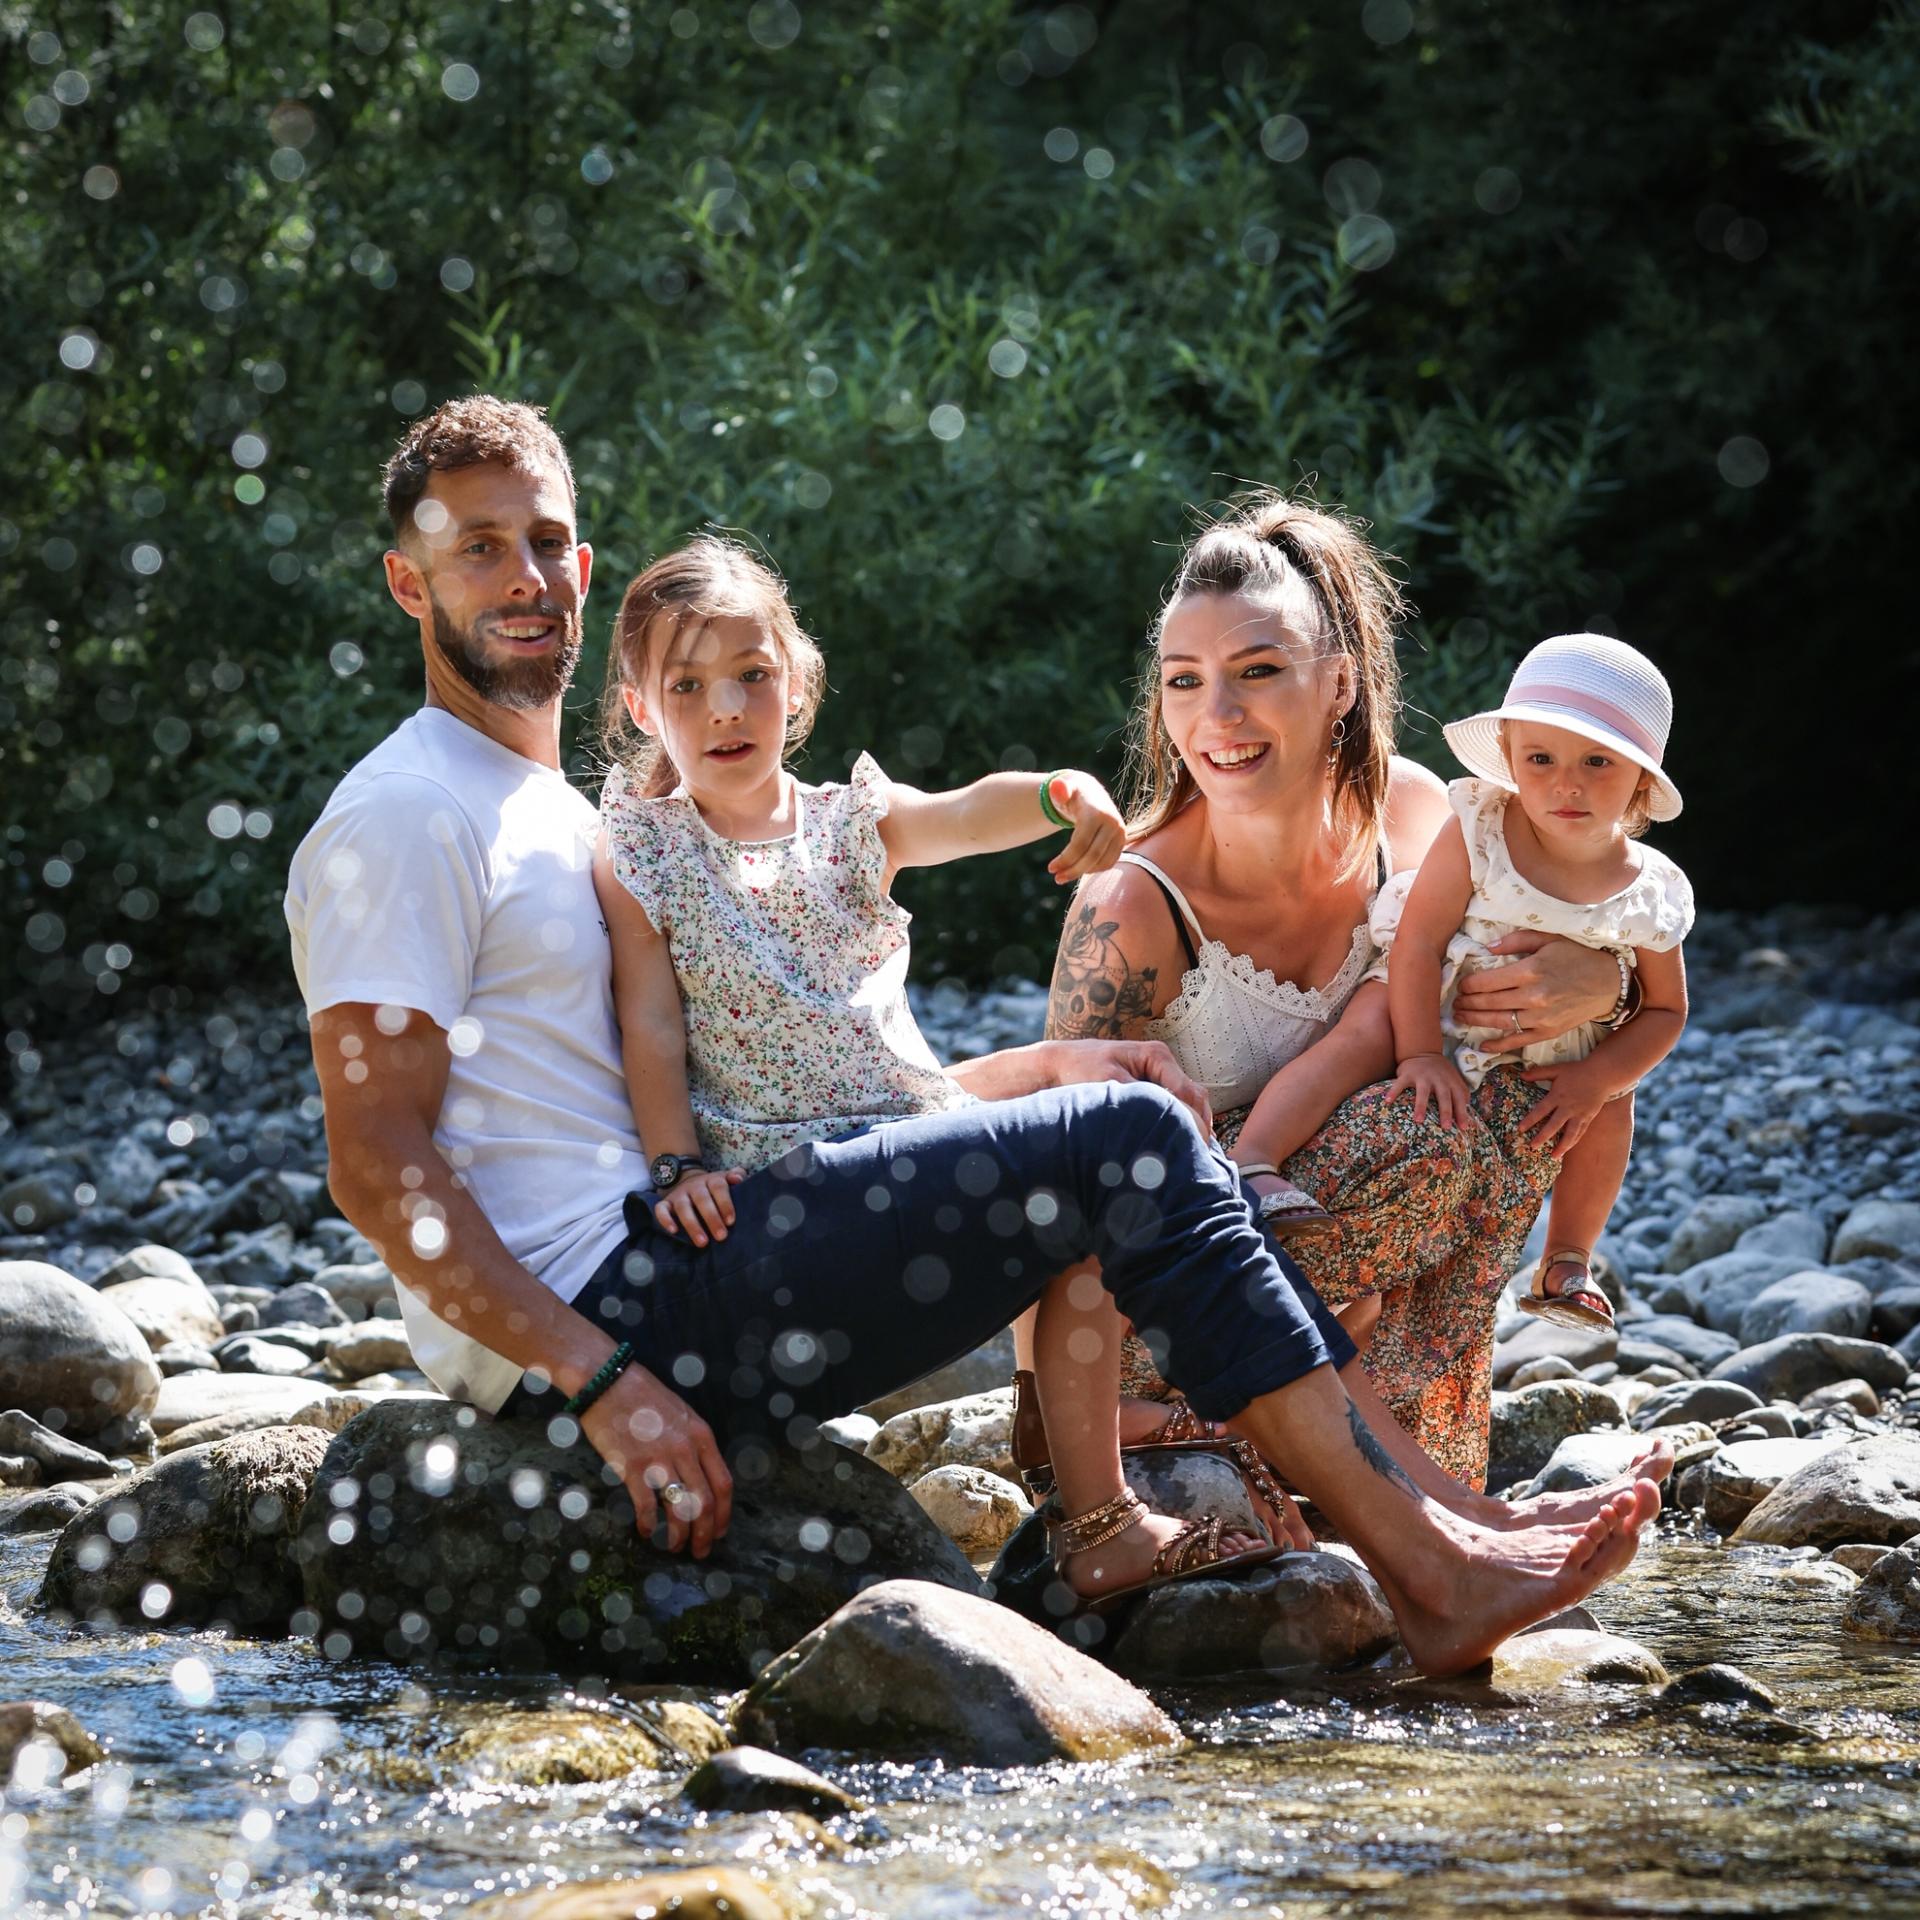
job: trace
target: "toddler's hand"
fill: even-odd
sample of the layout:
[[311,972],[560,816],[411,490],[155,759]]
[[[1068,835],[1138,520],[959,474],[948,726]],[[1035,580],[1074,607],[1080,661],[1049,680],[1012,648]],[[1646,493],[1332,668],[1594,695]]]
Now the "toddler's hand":
[[1519,1122],[1520,1135],[1534,1145],[1549,1147],[1556,1159],[1562,1159],[1577,1144],[1607,1101],[1612,1089],[1601,1082],[1585,1061],[1528,1068],[1522,1077],[1548,1088],[1548,1092]]
[[1406,1091],[1414,1095],[1414,1121],[1423,1124],[1430,1102],[1443,1128],[1464,1129],[1479,1125],[1471,1107],[1472,1090],[1451,1060],[1441,1054],[1419,1054],[1402,1061],[1387,1097],[1390,1105]]
[[1054,807],[1074,828],[1068,843],[1047,865],[1059,885],[1071,885],[1088,873],[1109,869],[1116,863],[1125,845],[1125,825],[1118,808],[1101,783],[1090,774],[1067,769],[1050,777],[1048,792]]
[[736,1216],[729,1190],[745,1178],[744,1170],[735,1168],[717,1172],[690,1170],[653,1207],[657,1223],[665,1233],[674,1234],[682,1227],[695,1247],[705,1247],[711,1240],[725,1240],[727,1227],[735,1222]]

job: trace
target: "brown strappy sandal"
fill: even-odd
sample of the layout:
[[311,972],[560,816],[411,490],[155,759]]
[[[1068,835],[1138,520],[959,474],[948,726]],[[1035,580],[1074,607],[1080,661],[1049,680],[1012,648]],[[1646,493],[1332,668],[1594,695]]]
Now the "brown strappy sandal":
[[[1096,1596],[1075,1595],[1081,1612],[1098,1616],[1164,1586],[1188,1579],[1220,1575],[1234,1569],[1268,1564],[1281,1557],[1284,1549],[1270,1546],[1224,1555],[1219,1546],[1225,1523],[1215,1512],[1184,1523],[1178,1533],[1157,1551],[1148,1576]],[[1106,1544],[1143,1522],[1150,1510],[1131,1489],[1124,1489],[1114,1498],[1078,1516],[1047,1520],[1055,1571],[1066,1585],[1065,1562],[1075,1554]]]
[[[1591,1277],[1591,1254],[1585,1249],[1568,1247],[1550,1251],[1540,1260],[1534,1274],[1529,1294],[1518,1303],[1522,1311],[1560,1326],[1582,1330],[1614,1330],[1616,1322],[1611,1303]],[[1547,1293],[1545,1285],[1549,1272],[1556,1267],[1573,1267],[1578,1278],[1564,1281],[1557,1292]]]

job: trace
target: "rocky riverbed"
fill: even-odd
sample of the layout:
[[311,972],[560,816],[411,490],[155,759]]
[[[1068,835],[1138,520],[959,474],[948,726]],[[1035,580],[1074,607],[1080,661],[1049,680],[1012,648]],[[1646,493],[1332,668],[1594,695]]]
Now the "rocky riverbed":
[[[995,1906],[1383,1911],[1422,1901],[1633,1893],[1669,1911],[1723,1911],[1707,1860],[1730,1846],[1800,1905],[1903,1912],[1920,1890],[1920,1859],[1895,1810],[1920,1756],[1920,1338],[1920,925],[1785,912],[1755,922],[1706,918],[1690,944],[1696,1017],[1680,1051],[1642,1092],[1635,1168],[1604,1246],[1619,1335],[1568,1335],[1508,1313],[1498,1357],[1493,1483],[1547,1489],[1604,1478],[1656,1427],[1681,1453],[1662,1533],[1587,1618],[1509,1643],[1491,1672],[1436,1690],[1409,1682],[1376,1588],[1338,1549],[1157,1595],[1112,1625],[1064,1617],[1008,1457],[1004,1348],[838,1422],[800,1450],[745,1463],[735,1536],[704,1569],[652,1552],[583,1450],[451,1409],[410,1369],[385,1268],[326,1200],[320,1116],[297,1009],[244,1001],[123,1016],[83,1043],[8,1035],[13,1076],[0,1162],[0,1776],[0,1911],[437,1911],[475,1897],[524,1915],[611,1913],[678,1896],[686,1912],[955,1912]],[[941,986],[918,1003],[934,1044],[958,1055],[1034,1037],[1045,1005],[1038,986],[972,996]],[[1233,1479],[1150,1455],[1135,1470],[1161,1505],[1232,1503]],[[1735,1783],[1779,1817],[1768,1838],[1721,1814]],[[1669,1809],[1662,1851],[1649,1836],[1648,1793]],[[1597,1804],[1575,1782],[1583,1766],[1611,1777]],[[638,1892],[639,1875],[698,1874]]]

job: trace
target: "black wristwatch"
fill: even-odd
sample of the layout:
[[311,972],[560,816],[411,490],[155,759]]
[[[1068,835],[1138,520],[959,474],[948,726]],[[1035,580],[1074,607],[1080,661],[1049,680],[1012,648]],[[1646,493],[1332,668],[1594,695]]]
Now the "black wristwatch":
[[654,1157],[650,1164],[650,1174],[655,1190],[664,1193],[673,1188],[689,1170],[705,1171],[703,1160],[697,1155],[683,1155],[664,1153]]

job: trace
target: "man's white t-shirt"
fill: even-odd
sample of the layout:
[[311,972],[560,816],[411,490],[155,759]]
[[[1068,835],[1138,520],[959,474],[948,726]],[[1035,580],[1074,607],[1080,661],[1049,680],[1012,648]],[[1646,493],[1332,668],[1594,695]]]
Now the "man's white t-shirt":
[[[420,1011],[447,1032],[452,1064],[434,1143],[516,1259],[569,1302],[624,1237],[623,1197],[646,1184],[645,1164],[621,1070],[608,938],[590,875],[598,816],[562,774],[519,755],[440,709],[421,709],[346,774],[293,858],[285,904],[297,978],[310,1015],[347,1002],[385,1004]],[[521,1369],[459,1332],[403,1284],[397,1292],[418,1365],[449,1395],[493,1412],[517,1384]]]

